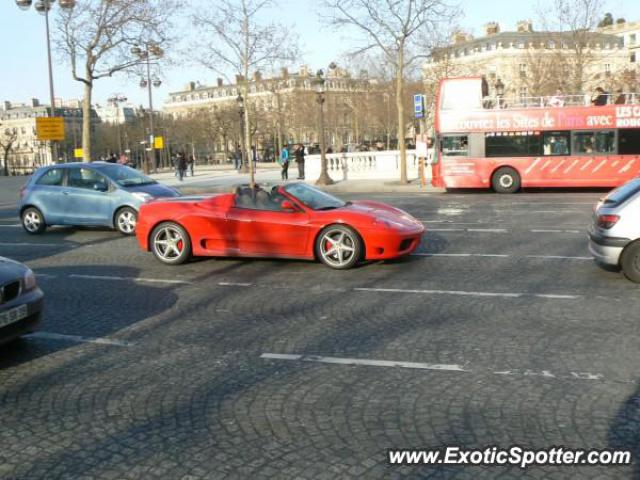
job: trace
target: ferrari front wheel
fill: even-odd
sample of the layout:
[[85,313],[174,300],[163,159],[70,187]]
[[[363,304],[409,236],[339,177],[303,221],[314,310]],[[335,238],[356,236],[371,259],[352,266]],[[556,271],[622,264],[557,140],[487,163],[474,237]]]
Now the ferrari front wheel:
[[326,265],[335,269],[347,269],[353,267],[361,258],[363,250],[362,242],[358,234],[350,227],[343,225],[331,225],[323,230],[318,237],[316,243],[316,256]]
[[182,226],[172,222],[165,222],[155,227],[151,235],[150,242],[151,250],[155,257],[163,263],[173,265],[181,264],[188,260],[191,255],[191,242],[189,236]]

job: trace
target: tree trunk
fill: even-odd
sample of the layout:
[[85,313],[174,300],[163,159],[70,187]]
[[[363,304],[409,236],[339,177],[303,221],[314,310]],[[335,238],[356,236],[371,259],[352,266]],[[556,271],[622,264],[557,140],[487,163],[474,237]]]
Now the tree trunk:
[[407,163],[404,126],[404,106],[403,102],[404,94],[404,53],[402,48],[401,48],[398,55],[398,65],[396,71],[396,104],[398,112],[398,142],[400,154],[400,183],[404,184],[408,183],[407,168]]
[[92,140],[91,135],[91,113],[92,91],[92,83],[84,83],[84,96],[82,104],[82,111],[83,115],[82,124],[82,139],[83,159],[89,163],[91,160],[91,144]]

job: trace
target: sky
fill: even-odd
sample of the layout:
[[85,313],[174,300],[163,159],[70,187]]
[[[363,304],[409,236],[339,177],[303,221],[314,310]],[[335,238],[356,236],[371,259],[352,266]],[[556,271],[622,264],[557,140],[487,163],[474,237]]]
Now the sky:
[[[0,101],[27,102],[34,97],[48,104],[49,95],[44,18],[33,10],[23,11],[16,6],[14,0],[0,0]],[[275,20],[298,32],[302,59],[291,67],[308,64],[313,71],[325,67],[332,61],[340,61],[349,45],[349,39],[325,25],[320,16],[314,0],[279,0],[279,7],[265,15],[268,20]],[[478,36],[482,36],[482,26],[489,21],[499,21],[502,30],[514,30],[517,20],[532,19],[536,23],[539,2],[546,3],[552,0],[459,0],[463,14],[458,20],[460,26]],[[163,86],[154,90],[154,105],[157,109],[168,96],[169,92],[180,90],[191,81],[198,81],[204,84],[214,84],[217,74],[187,62],[180,67],[166,68],[162,71]],[[94,103],[104,104],[107,98],[116,93],[125,95],[133,105],[147,104],[146,93],[138,85],[139,80],[125,74],[97,81],[94,88]],[[61,55],[54,51],[54,81],[56,98],[70,99],[82,97],[82,84],[73,80],[68,66]],[[606,11],[612,11],[614,18],[623,17],[630,21],[640,21],[640,0],[608,0]],[[181,28],[186,35],[198,33],[186,28]]]

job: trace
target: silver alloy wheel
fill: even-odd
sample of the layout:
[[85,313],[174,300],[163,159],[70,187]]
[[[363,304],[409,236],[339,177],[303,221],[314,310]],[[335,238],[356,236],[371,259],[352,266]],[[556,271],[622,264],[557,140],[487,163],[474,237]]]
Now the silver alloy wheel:
[[336,267],[342,267],[351,261],[356,252],[356,240],[352,234],[342,229],[328,229],[322,236],[320,242],[320,253],[327,264]]
[[136,216],[131,210],[125,210],[118,214],[117,222],[119,230],[127,234],[130,234],[134,232],[136,227],[137,221]]
[[504,174],[499,177],[499,183],[502,188],[508,189],[512,187],[514,183],[514,179],[512,175],[508,174]]
[[156,233],[153,240],[155,253],[162,259],[169,262],[175,261],[176,259],[180,257],[184,250],[186,242],[181,233],[178,229],[172,226],[165,226]]
[[42,223],[42,219],[39,213],[34,210],[30,210],[23,218],[23,222],[24,226],[28,231],[33,233],[38,231],[40,228]]

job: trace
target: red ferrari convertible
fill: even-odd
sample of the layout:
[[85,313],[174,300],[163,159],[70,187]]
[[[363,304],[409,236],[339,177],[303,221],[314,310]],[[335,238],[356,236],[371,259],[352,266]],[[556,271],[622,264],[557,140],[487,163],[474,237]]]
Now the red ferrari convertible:
[[419,221],[403,211],[380,202],[368,201],[345,202],[322,191],[303,183],[292,183],[267,190],[260,188],[238,187],[234,193],[213,195],[208,197],[183,197],[157,199],[143,205],[139,213],[136,235],[142,249],[152,252],[160,262],[173,265],[183,263],[191,256],[232,256],[316,259],[335,269],[347,269],[362,260],[390,259],[409,254],[419,246],[425,228]]

